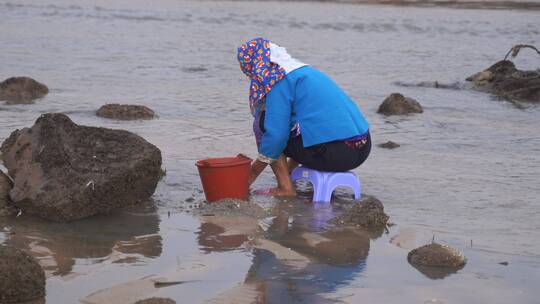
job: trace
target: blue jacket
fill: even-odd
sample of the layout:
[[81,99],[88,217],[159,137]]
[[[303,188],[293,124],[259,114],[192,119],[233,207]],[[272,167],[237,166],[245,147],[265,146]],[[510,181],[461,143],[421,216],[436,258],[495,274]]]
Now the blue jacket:
[[364,134],[368,131],[369,125],[356,104],[338,87],[336,83],[323,73],[310,66],[305,66],[291,72],[284,78],[274,85],[266,96],[265,107],[264,131],[259,148],[259,153],[266,158],[277,159],[285,150],[290,134],[291,128],[298,122],[300,126],[304,148],[311,146],[332,141],[341,140]]

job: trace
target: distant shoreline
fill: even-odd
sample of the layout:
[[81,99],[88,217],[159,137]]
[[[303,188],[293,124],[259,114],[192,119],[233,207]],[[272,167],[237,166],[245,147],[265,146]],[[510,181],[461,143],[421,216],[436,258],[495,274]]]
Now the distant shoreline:
[[[441,7],[461,9],[497,9],[502,10],[506,9],[525,10],[540,10],[540,1],[500,1],[480,0],[476,1],[460,0],[271,0],[278,2],[310,2],[356,4],[379,5],[400,6],[423,7]],[[247,2],[264,1],[262,0],[233,0],[231,1]]]

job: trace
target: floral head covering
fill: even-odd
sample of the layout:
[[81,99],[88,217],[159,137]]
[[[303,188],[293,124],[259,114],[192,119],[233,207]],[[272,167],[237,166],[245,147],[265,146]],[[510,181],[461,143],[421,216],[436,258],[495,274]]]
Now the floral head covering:
[[251,112],[255,116],[263,103],[261,102],[274,85],[286,75],[285,70],[279,65],[271,61],[270,41],[260,37],[251,40],[245,43],[238,48],[237,56],[242,72],[251,79],[249,94],[249,100]]

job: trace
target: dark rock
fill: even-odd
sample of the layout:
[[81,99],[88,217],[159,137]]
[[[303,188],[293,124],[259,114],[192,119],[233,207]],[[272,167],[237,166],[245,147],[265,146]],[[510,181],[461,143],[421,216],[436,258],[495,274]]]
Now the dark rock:
[[25,252],[21,250],[12,247],[0,245],[0,303],[19,303],[37,299],[44,297],[45,293],[45,274],[43,270],[35,259]]
[[154,119],[155,115],[154,111],[149,108],[145,106],[139,105],[113,104],[106,104],[99,109],[96,113],[97,116],[107,118],[121,120],[145,120]]
[[384,115],[401,115],[413,113],[422,113],[423,110],[420,104],[415,100],[409,97],[405,97],[399,93],[393,93],[386,98],[380,106],[377,112]]
[[473,82],[475,89],[491,93],[502,98],[512,101],[521,102],[540,102],[540,70],[534,71],[523,71],[519,70],[515,67],[514,63],[508,60],[503,60],[496,63],[487,69],[469,77],[465,80]]
[[384,206],[379,200],[373,197],[368,197],[363,199],[341,215],[331,220],[330,223],[338,225],[363,227],[369,229],[378,229],[385,228],[389,218],[389,216],[384,213]]
[[446,245],[441,245],[437,243],[432,243],[415,249],[409,252],[407,258],[409,262],[414,265],[437,267],[460,267],[465,265],[466,259],[464,255],[458,250]]
[[21,208],[24,212],[55,221],[69,221],[83,218],[100,213],[107,213],[113,209],[134,204],[149,199],[155,190],[159,178],[161,165],[161,154],[160,150],[140,137],[128,131],[75,125],[65,114],[44,114],[38,119],[33,127],[14,131],[0,148],[4,159],[4,164],[14,181],[14,187],[10,192],[10,196],[15,206]]
[[26,103],[38,98],[44,97],[49,92],[48,88],[44,84],[40,83],[33,79],[28,77],[12,77],[7,79],[0,83],[0,100],[5,100],[11,103]]
[[394,149],[400,147],[400,145],[392,141],[388,141],[388,142],[377,145],[382,148],[390,149]]
[[13,184],[8,176],[1,171],[0,172],[0,216],[7,216],[12,215],[16,213],[16,208],[13,206],[9,196],[9,191],[13,188]]
[[164,298],[152,297],[154,298],[150,298],[142,300],[135,302],[135,304],[175,304],[177,303],[173,300],[169,298]]

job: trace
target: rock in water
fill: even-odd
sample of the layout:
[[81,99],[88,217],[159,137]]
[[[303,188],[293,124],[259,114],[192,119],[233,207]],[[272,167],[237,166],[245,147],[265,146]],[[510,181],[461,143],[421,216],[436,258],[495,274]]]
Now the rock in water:
[[380,106],[377,112],[384,115],[401,115],[413,113],[422,113],[423,111],[422,107],[419,102],[409,97],[405,97],[399,93],[393,93],[386,98]]
[[4,142],[0,148],[4,159],[4,164],[14,181],[14,188],[9,192],[13,203],[27,213],[55,221],[69,221],[83,218],[100,213],[106,213],[115,208],[130,205],[151,198],[159,179],[162,159],[160,150],[140,137],[128,131],[76,125],[65,114],[43,114],[32,127],[14,131]]
[[394,149],[400,147],[400,145],[392,141],[388,141],[388,142],[377,145],[382,148],[390,149]]
[[373,197],[364,198],[360,203],[354,205],[351,209],[347,211],[343,214],[331,220],[331,223],[340,225],[351,226],[357,226],[370,229],[380,229],[386,227],[389,217],[388,215],[384,213],[384,206],[379,200]]
[[146,299],[137,301],[135,304],[175,304],[177,303],[173,300],[168,298],[162,298],[154,297],[152,298]]
[[40,83],[33,79],[28,77],[12,77],[7,79],[0,83],[0,100],[5,100],[16,103],[19,102],[23,103],[28,102],[35,99],[43,97],[49,92],[48,88],[44,84]]
[[45,293],[45,273],[36,260],[24,251],[11,247],[0,245],[0,303],[20,303],[44,297]]
[[447,267],[455,268],[464,266],[466,262],[465,256],[460,251],[449,246],[433,243],[415,249],[409,252],[407,258],[410,263],[416,266]]
[[151,119],[155,117],[155,112],[146,106],[138,105],[110,104],[108,104],[101,107],[96,113],[97,116],[106,118],[122,120],[146,120]]
[[12,189],[13,185],[9,177],[5,175],[1,170],[0,172],[0,216],[7,216],[15,214],[16,210],[12,205],[11,201],[9,197],[9,191]]
[[471,76],[465,80],[472,81],[475,89],[488,92],[511,101],[526,102],[540,102],[540,71],[523,71],[519,70],[515,67],[514,63],[508,60],[503,60],[496,63],[487,69],[483,71]]

